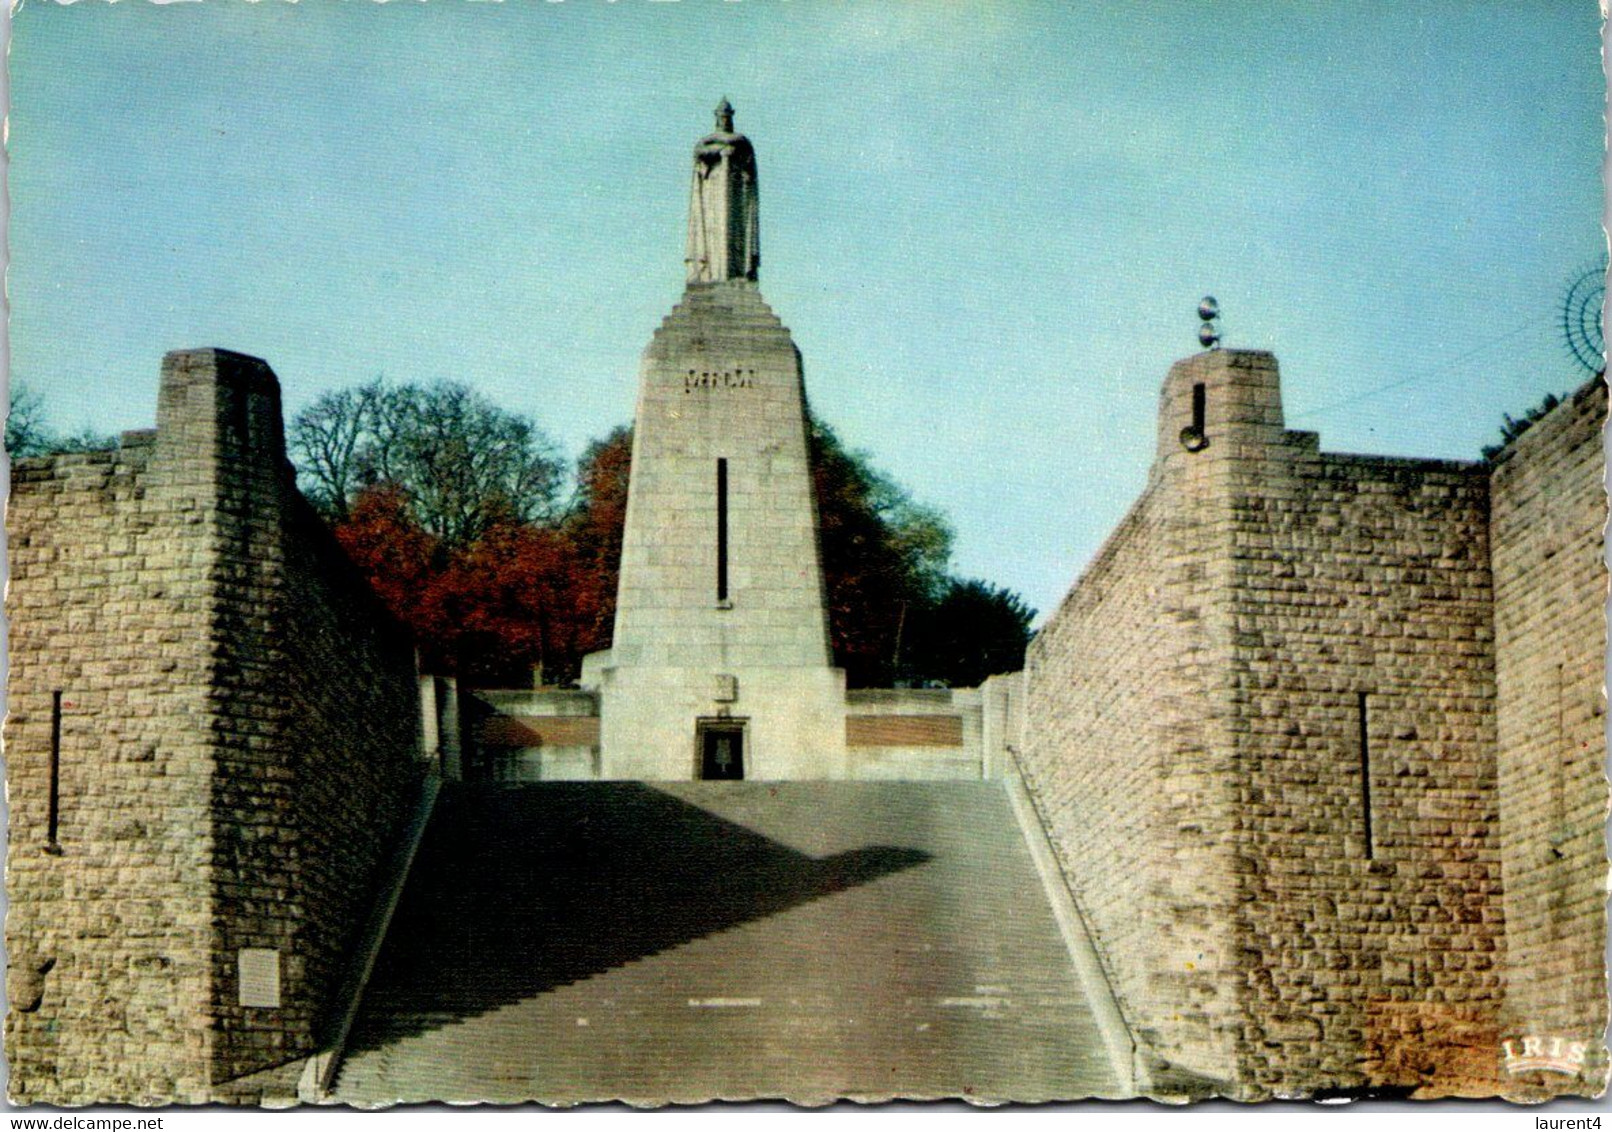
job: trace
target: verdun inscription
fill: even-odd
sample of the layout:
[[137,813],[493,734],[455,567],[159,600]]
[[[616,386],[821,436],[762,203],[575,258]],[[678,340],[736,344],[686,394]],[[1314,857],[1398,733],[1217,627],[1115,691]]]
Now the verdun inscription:
[[684,377],[683,382],[684,392],[692,392],[697,389],[750,389],[755,387],[757,372],[753,369],[711,370],[699,371],[690,369]]

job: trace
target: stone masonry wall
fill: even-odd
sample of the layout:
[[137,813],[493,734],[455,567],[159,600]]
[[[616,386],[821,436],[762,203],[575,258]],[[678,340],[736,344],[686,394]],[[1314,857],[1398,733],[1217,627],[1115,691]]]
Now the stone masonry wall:
[[[18,1102],[85,1103],[113,1098],[138,1103],[205,1100],[208,1081],[209,911],[204,895],[211,841],[208,789],[213,754],[205,726],[209,604],[203,519],[192,498],[162,490],[148,474],[153,435],[127,434],[121,450],[16,462],[8,514],[9,711],[4,740],[9,808],[6,939],[9,1011],[5,1022],[10,1095]],[[53,693],[61,693],[59,854],[47,843]]]
[[1502,935],[1495,819],[1492,604],[1487,545],[1487,477],[1481,465],[1323,455],[1314,435],[1285,429],[1275,358],[1253,351],[1211,351],[1174,366],[1162,392],[1157,455],[1149,488],[1033,644],[1027,659],[1022,769],[1101,950],[1156,1091],[1169,1091],[1172,1073],[1205,1076],[1205,1086],[1246,1098],[1380,1084],[1493,1091]]
[[1119,1006],[1139,1045],[1141,1078],[1166,1091],[1181,1076],[1225,1082],[1236,1074],[1228,1025],[1237,1008],[1222,970],[1233,961],[1227,744],[1212,694],[1213,605],[1227,556],[1214,550],[1225,539],[1227,512],[1212,505],[1213,469],[1158,466],[1147,490],[1031,645],[1025,662],[1023,739],[1016,760],[1109,976]]
[[1584,1043],[1584,1070],[1576,1080],[1540,1073],[1533,1084],[1596,1093],[1605,1079],[1606,982],[1604,973],[1606,852],[1605,701],[1603,690],[1606,631],[1602,529],[1606,515],[1602,429],[1606,414],[1606,385],[1596,378],[1497,456],[1493,473],[1491,531],[1494,573],[1501,838],[1508,951],[1506,1036],[1520,1052],[1525,1037]]
[[1262,1094],[1390,1084],[1493,1092],[1501,935],[1495,798],[1491,602],[1487,547],[1487,480],[1483,466],[1322,454],[1289,434],[1241,459],[1234,480],[1233,699],[1237,748],[1238,866],[1246,1023],[1238,1040],[1244,1085]]
[[[263,362],[216,350],[169,354],[159,410],[158,451],[171,444],[175,463],[214,453],[200,477],[207,485],[214,524],[211,700],[216,770],[212,782],[213,1028],[212,1080],[217,1083],[290,1061],[317,1048],[320,1023],[343,974],[343,962],[370,909],[372,876],[403,817],[419,777],[418,700],[411,642],[378,605],[295,488],[286,458],[277,381]],[[240,950],[274,951],[280,986],[279,1007],[242,1004]]]
[[[379,611],[295,491],[284,457],[277,384],[263,362],[209,349],[165,358],[157,433],[129,435],[121,451],[18,464],[12,501],[12,706],[6,744],[12,805],[10,983],[26,991],[7,1017],[14,1096],[54,1102],[205,1099],[219,1082],[309,1053],[346,950],[369,908],[371,875],[417,783],[417,704],[410,643]],[[40,846],[48,805],[50,693],[63,688],[62,854],[53,857]],[[242,1006],[236,964],[240,947],[276,950],[280,1006]]]
[[[321,1046],[351,948],[372,905],[375,873],[412,804],[422,769],[414,757],[418,745],[412,643],[379,607],[306,502],[290,495],[284,522],[284,583],[272,600],[276,607],[271,717],[258,735],[274,744],[257,752],[245,744],[234,777],[220,777],[214,803],[221,845],[230,831],[236,850],[214,875],[220,906],[234,910],[220,948],[215,1015],[238,1039],[214,1067],[218,1081],[287,1061]],[[242,1008],[235,989],[237,947],[281,948],[284,1012]],[[272,886],[271,903],[261,903]]]

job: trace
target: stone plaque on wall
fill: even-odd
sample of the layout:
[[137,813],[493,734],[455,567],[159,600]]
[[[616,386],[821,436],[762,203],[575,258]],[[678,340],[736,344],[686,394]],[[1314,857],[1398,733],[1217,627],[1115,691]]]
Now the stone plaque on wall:
[[246,1007],[277,1008],[281,1005],[280,974],[280,953],[278,949],[265,949],[243,948],[238,951],[238,990],[239,1004]]

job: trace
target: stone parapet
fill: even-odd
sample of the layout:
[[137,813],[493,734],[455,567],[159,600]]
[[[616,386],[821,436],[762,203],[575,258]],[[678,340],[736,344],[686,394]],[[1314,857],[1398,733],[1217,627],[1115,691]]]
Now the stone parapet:
[[373,598],[295,488],[285,459],[277,381],[262,361],[216,349],[165,357],[156,430],[127,433],[119,449],[21,463],[9,507],[11,664],[6,746],[10,805],[7,1053],[16,1100],[64,1104],[241,1099],[224,1082],[310,1054],[320,1040],[321,1013],[369,906],[371,876],[416,779],[418,714],[411,643]]
[[1484,1095],[1532,1087],[1502,1078],[1501,1038],[1533,1028],[1585,1040],[1589,1062],[1576,1088],[1597,1088],[1605,1012],[1602,968],[1605,792],[1601,668],[1604,649],[1599,382],[1544,419],[1488,468],[1486,464],[1322,453],[1314,435],[1284,429],[1276,364],[1268,354],[1216,350],[1175,365],[1162,391],[1157,460],[1147,489],[1031,645],[1023,681],[1019,764],[1138,1043],[1143,1074],[1167,1092],[1174,1082],[1246,1098],[1384,1087]]

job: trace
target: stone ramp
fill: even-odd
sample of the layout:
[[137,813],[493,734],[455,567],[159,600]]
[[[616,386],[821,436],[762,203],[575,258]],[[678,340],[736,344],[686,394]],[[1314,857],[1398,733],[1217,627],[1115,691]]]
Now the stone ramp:
[[425,1100],[570,1103],[615,1099],[644,1103],[787,1097],[804,1103],[897,1097],[1027,1101],[1119,1095],[1106,1050],[1005,793],[997,783],[745,783],[556,783],[497,788],[462,786],[445,790],[365,999],[334,1098],[360,1107]]

